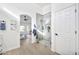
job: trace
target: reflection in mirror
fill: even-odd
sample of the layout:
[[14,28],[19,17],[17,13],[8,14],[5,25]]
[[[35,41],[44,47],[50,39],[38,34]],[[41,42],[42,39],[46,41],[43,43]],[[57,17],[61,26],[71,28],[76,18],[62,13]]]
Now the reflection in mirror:
[[[36,14],[36,24],[37,24],[37,28],[40,31],[38,32],[38,39],[37,39],[40,43],[44,44],[45,46],[50,47],[51,46],[51,28],[50,27],[51,27],[51,12],[49,12],[49,13],[42,15],[38,13]],[[40,33],[40,32],[42,32]],[[41,33],[43,33],[41,34]]]

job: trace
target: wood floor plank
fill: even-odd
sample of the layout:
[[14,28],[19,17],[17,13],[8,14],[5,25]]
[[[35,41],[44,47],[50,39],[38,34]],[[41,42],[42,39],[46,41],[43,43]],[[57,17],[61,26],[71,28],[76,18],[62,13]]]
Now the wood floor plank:
[[57,53],[51,51],[50,48],[46,47],[43,45],[39,43],[29,44],[25,41],[24,40],[21,44],[21,47],[10,51],[8,51],[4,54],[7,55],[57,55]]

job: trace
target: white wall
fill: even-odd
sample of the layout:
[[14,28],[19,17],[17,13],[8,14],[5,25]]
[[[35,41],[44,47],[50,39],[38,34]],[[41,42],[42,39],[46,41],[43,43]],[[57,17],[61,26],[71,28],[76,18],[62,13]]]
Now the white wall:
[[[5,20],[6,22],[6,30],[2,31],[0,29],[0,35],[2,36],[3,40],[3,44],[5,51],[11,50],[12,49],[19,48],[20,47],[19,43],[20,44],[19,40],[20,38],[19,33],[20,35],[19,30],[19,22],[17,22],[17,26],[16,30],[12,31],[14,30],[11,30],[10,26],[11,22],[9,21],[14,20],[16,21],[17,19],[4,11],[1,9],[0,10],[0,20]],[[1,39],[0,38],[0,40],[1,40]]]

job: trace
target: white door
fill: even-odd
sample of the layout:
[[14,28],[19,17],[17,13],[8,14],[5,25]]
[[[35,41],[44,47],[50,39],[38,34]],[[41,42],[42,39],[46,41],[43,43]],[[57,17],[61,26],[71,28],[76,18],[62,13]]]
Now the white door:
[[58,52],[60,54],[68,55],[75,54],[75,39],[76,41],[75,36],[75,6],[71,6],[71,7],[64,9],[60,11],[56,12],[54,25],[55,27],[55,46],[56,52]]

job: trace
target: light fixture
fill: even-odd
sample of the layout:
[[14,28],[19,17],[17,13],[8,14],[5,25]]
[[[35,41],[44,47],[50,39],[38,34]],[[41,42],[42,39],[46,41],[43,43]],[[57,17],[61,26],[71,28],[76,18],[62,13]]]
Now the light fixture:
[[27,20],[25,15],[24,17],[24,21],[27,21],[28,19]]

